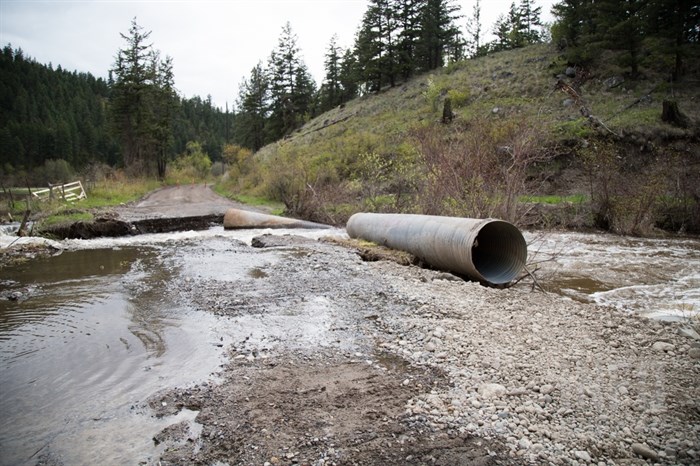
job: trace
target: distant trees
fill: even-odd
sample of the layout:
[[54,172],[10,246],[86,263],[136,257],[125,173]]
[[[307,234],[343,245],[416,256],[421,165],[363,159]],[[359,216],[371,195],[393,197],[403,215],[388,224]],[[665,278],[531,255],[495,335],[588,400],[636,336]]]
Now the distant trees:
[[629,68],[631,75],[638,75],[640,66],[645,62],[656,63],[671,70],[671,77],[675,80],[684,74],[687,58],[693,45],[697,46],[700,39],[700,4],[692,0],[563,0],[553,6],[552,11],[556,19],[552,29],[552,40],[566,51],[569,60],[575,63],[585,63],[591,61],[603,50],[618,50],[620,64]]
[[[13,178],[13,183],[23,185],[32,178],[29,171],[43,166],[45,161],[52,160],[64,166],[79,168],[92,161],[112,164],[118,162],[118,153],[112,137],[107,131],[105,105],[109,92],[107,82],[88,73],[69,72],[59,66],[55,69],[50,65],[43,65],[26,56],[22,50],[12,48],[8,43],[0,53],[0,176]],[[41,175],[38,182],[45,178]]]
[[507,15],[501,15],[494,26],[494,33],[498,38],[491,46],[491,51],[496,51],[513,49],[540,42],[542,35],[541,31],[542,23],[540,18],[541,14],[541,7],[536,7],[534,0],[521,0],[519,4],[512,2]]
[[307,116],[312,112],[315,94],[315,83],[301,57],[297,42],[297,36],[293,33],[290,23],[286,23],[283,29],[276,48],[272,52],[269,59],[267,76],[269,89],[269,108],[270,116],[267,122],[267,134],[275,140],[287,135],[299,127]]
[[124,165],[135,172],[143,172],[155,174],[160,178],[164,178],[167,159],[171,151],[172,127],[177,101],[172,70],[172,60],[169,56],[161,60],[160,53],[147,43],[151,32],[145,32],[133,19],[128,35],[121,34],[127,45],[118,51],[114,66],[110,71],[111,98],[110,103],[110,115],[114,132],[120,143]]
[[465,44],[460,31],[456,24],[458,17],[459,7],[450,0],[370,0],[355,41],[355,50],[360,88],[368,92],[377,92],[384,86],[394,86],[399,78],[405,80],[416,72],[439,68],[449,61],[455,61],[463,58]]

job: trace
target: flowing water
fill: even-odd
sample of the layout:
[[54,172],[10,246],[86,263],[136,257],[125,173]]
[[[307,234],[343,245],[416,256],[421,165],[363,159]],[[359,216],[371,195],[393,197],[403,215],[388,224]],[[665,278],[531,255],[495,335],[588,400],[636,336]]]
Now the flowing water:
[[596,303],[655,318],[667,320],[687,319],[700,313],[700,239],[648,239],[596,234],[570,233],[526,233],[531,269],[540,267],[540,276],[544,287],[579,301]]
[[[177,293],[163,292],[175,274],[225,278],[227,274],[244,274],[254,280],[281,258],[270,254],[251,255],[236,269],[199,256],[177,261],[167,260],[183,241],[249,241],[263,230],[223,231],[220,227],[206,231],[52,243],[63,250],[54,256],[0,269],[0,292],[9,298],[0,301],[0,465],[42,464],[156,464],[160,451],[150,438],[166,426],[185,419],[196,430],[195,413],[185,410],[173,419],[155,419],[143,402],[157,391],[211,380],[223,361],[223,351],[234,334],[247,331],[245,318],[233,321],[190,309],[177,302]],[[700,242],[696,240],[650,240],[570,233],[527,234],[530,257],[541,281],[552,290],[576,300],[594,302],[662,318],[682,318],[700,311]],[[329,234],[328,230],[297,230],[293,232],[315,238]]]

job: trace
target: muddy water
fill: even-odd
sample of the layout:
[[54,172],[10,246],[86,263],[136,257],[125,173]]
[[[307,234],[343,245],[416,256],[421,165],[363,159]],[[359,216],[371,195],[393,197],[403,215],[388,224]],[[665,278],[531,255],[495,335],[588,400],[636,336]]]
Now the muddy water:
[[[168,289],[174,275],[223,277],[222,270],[257,280],[274,255],[264,255],[241,264],[235,270],[215,262],[215,257],[192,257],[186,260],[172,260],[179,245],[188,240],[202,241],[225,234],[220,228],[207,232],[191,232],[84,241],[74,240],[60,243],[64,250],[55,256],[0,270],[0,333],[0,465],[43,464],[156,464],[160,451],[151,438],[166,426],[185,419],[196,432],[195,412],[184,410],[175,418],[155,419],[145,404],[148,397],[163,389],[181,387],[216,379],[215,374],[223,360],[223,351],[235,336],[244,331],[240,324],[180,305],[177,290]],[[226,234],[228,238],[248,242],[262,230]]]
[[[177,301],[178,292],[168,288],[175,276],[259,281],[285,256],[281,253],[241,254],[235,267],[217,260],[216,248],[227,248],[234,239],[247,243],[262,230],[227,232],[218,227],[208,231],[84,241],[62,241],[62,254],[0,271],[0,291],[17,299],[0,301],[0,464],[156,464],[160,451],[151,439],[162,428],[185,419],[196,432],[195,413],[185,410],[176,418],[154,419],[143,402],[161,389],[191,385],[212,379],[222,361],[223,348],[243,334],[248,338],[285,340],[292,319],[306,321],[295,340],[321,342],[333,318],[332,305],[321,296],[304,304],[299,316],[271,316],[262,327],[255,316],[244,315],[229,320],[191,309]],[[695,240],[642,240],[609,236],[562,233],[527,234],[530,256],[540,269],[536,274],[547,287],[573,299],[611,305],[627,310],[665,318],[697,313],[700,308],[700,243]],[[207,256],[190,256],[177,253],[187,241],[206,242],[211,253]],[[313,238],[327,235],[329,231],[296,231]]]
[[596,303],[665,320],[685,319],[700,314],[700,239],[647,239],[595,234],[569,233],[530,233],[526,235],[531,269],[539,268],[537,275],[545,288],[579,301]]
[[173,271],[159,265],[157,252],[148,248],[117,248],[70,251],[23,266],[0,270],[0,284],[20,294],[18,300],[0,300],[0,411],[3,421],[0,425],[0,464],[34,464],[38,461],[57,461],[64,464],[133,464],[150,459],[156,452],[150,439],[164,425],[141,412],[144,399],[161,388],[204,380],[217,368],[222,350],[216,330],[216,319],[209,314],[183,309],[163,298],[159,289]]

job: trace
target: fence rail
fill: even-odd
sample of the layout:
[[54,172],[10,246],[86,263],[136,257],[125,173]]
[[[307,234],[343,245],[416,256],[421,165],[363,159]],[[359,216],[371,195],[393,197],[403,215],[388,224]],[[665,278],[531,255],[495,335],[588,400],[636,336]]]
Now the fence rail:
[[40,200],[45,200],[57,198],[62,199],[69,202],[73,202],[78,200],[87,198],[85,191],[80,181],[77,181],[62,185],[50,186],[48,188],[32,191],[32,195]]

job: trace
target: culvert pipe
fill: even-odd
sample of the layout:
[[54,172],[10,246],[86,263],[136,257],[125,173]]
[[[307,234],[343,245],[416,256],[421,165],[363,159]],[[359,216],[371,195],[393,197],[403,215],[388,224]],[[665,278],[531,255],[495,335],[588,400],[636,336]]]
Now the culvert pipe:
[[226,211],[223,220],[223,225],[225,229],[242,229],[265,228],[291,228],[322,229],[331,228],[330,226],[313,222],[284,217],[232,208]]
[[502,285],[510,282],[516,278],[525,265],[527,258],[527,245],[521,231],[509,222],[495,219],[476,219],[406,214],[391,214],[357,213],[350,218],[346,226],[347,233],[352,238],[359,238],[392,248],[410,253],[434,267],[468,277],[490,285]]

